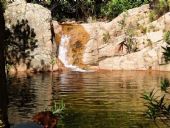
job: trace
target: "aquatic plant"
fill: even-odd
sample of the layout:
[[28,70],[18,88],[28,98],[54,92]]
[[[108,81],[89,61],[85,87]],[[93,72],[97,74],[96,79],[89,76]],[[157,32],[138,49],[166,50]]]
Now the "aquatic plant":
[[62,100],[61,99],[60,104],[58,104],[55,102],[52,103],[52,106],[50,111],[55,115],[61,117],[63,114],[65,107],[64,101]]

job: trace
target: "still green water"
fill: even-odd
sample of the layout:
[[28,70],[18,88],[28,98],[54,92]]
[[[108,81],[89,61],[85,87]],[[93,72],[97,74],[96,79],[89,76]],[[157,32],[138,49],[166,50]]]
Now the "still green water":
[[8,115],[9,121],[11,125],[24,121],[27,121],[31,119],[32,115],[47,108],[51,105],[52,101],[58,101],[63,99],[66,106],[65,114],[62,120],[59,124],[58,128],[168,128],[168,126],[158,120],[156,123],[146,118],[143,114],[145,110],[144,103],[143,99],[140,98],[142,93],[145,91],[150,91],[155,88],[155,89],[159,89],[161,78],[170,78],[170,73],[166,72],[162,72],[132,71],[118,71],[106,72],[102,72],[86,72],[82,73],[78,72],[48,73],[27,75],[25,74],[20,74],[16,76],[10,76],[8,89],[9,93],[9,100]]

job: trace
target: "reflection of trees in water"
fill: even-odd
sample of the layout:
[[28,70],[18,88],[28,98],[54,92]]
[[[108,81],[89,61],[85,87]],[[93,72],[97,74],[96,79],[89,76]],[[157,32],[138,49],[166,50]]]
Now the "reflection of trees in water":
[[32,50],[33,52],[36,47],[37,49],[37,40],[35,39],[36,35],[34,31],[34,29],[29,26],[28,20],[23,20],[19,21],[19,19],[16,24],[11,27],[10,29],[6,29],[6,41],[7,45],[6,50],[6,60],[8,65],[14,66],[17,71],[16,65],[17,67],[17,64],[26,64],[28,70],[30,67],[31,61],[33,58],[33,56],[31,54]]
[[13,114],[14,116],[15,114],[15,118],[12,116],[9,117],[10,122],[13,123],[18,123],[21,121],[25,121],[29,120],[32,116],[34,114],[40,111],[42,111],[46,109],[51,104],[52,98],[52,87],[50,83],[50,74],[48,73],[38,73],[36,74],[19,74],[16,76],[11,76],[9,83],[9,88],[8,86],[9,92],[9,102],[10,100],[9,107],[9,115]]
[[[17,107],[18,108],[25,108],[25,111],[30,112],[31,112],[32,107],[35,107],[33,103],[35,102],[35,91],[36,90],[32,89],[32,82],[31,77],[20,78],[15,77],[11,78],[11,79],[9,83],[9,96],[10,106],[12,105]],[[17,102],[15,102],[15,99],[17,99]],[[15,78],[15,82],[14,80]]]

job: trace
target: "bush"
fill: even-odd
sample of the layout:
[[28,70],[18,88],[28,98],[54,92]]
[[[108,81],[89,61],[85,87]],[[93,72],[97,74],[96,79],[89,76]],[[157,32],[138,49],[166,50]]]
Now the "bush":
[[170,31],[168,31],[164,33],[164,38],[163,38],[166,43],[169,44],[170,44]]
[[89,17],[103,18],[110,19],[114,18],[115,17],[124,11],[132,8],[140,6],[140,5],[148,3],[149,0],[75,0],[77,1],[71,0],[41,0],[43,1],[35,0],[26,0],[29,2],[37,3],[42,5],[50,9],[51,9],[53,18],[57,18],[55,19],[60,20],[67,18],[74,18],[77,20],[85,20]]
[[147,93],[146,92],[142,95],[142,99],[143,98],[145,102],[145,107],[146,105],[147,109],[145,113],[147,117],[154,120],[159,119],[165,119],[169,121],[170,119],[170,103],[169,105],[166,101],[167,90],[170,86],[169,80],[165,78],[161,82],[161,91],[163,91],[162,94],[163,92],[162,96],[157,96],[157,91],[152,90],[151,92]]
[[[170,61],[170,47],[168,46],[164,47],[162,47],[164,50],[163,54],[166,62]],[[164,33],[164,38],[163,38],[166,43],[170,45],[170,31],[168,31]]]
[[170,7],[170,1],[168,0],[156,0],[158,1],[154,1],[151,3],[149,3],[153,5],[150,5],[152,10],[149,16],[150,21],[153,21],[157,19],[164,14],[169,11]]
[[105,16],[110,19],[111,19],[117,16],[124,11],[125,11],[132,8],[140,6],[143,4],[149,3],[149,1],[147,0],[110,0],[105,6],[101,8],[101,15]]
[[151,22],[157,19],[157,15],[155,11],[151,10],[153,11],[150,11],[149,16],[149,21]]

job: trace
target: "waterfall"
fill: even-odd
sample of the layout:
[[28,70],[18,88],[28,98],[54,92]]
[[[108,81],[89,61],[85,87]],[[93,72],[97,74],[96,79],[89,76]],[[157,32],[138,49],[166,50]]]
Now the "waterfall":
[[69,46],[69,43],[70,37],[66,35],[62,35],[59,48],[59,55],[58,56],[60,60],[61,60],[65,67],[66,67],[72,70],[73,71],[85,72],[87,70],[84,70],[78,67],[71,64],[69,64],[68,59],[67,51],[68,52],[67,50]]

